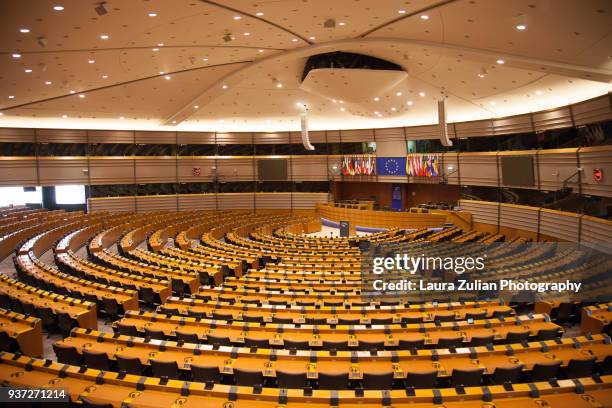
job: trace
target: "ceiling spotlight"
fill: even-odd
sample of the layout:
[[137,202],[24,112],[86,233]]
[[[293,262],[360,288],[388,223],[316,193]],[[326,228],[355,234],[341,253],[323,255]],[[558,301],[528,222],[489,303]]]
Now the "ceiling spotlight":
[[17,53],[13,53],[12,56],[14,58],[21,58],[21,54]]
[[222,36],[224,37],[222,37],[225,42],[230,42],[234,40],[234,38],[231,33],[227,33]]
[[32,71],[32,69],[25,69],[24,72],[27,73],[31,73]]
[[494,101],[490,101],[490,105],[495,106],[496,104],[496,102]]
[[263,53],[265,51],[263,49],[259,49],[258,51],[259,53]]
[[527,28],[526,25],[522,24],[520,24],[516,26],[516,29],[520,31],[522,31],[526,29]]
[[343,100],[339,100],[339,103],[342,104],[345,102]]
[[425,92],[419,92],[419,96],[422,97],[424,97],[426,95]]
[[250,32],[246,32],[242,34],[245,36],[250,36]]
[[276,84],[277,89],[278,88],[282,88],[283,87],[282,82],[281,84],[280,82]]
[[294,39],[293,37],[292,42],[296,42],[299,40],[295,38]]
[[261,17],[262,16],[265,14],[262,12],[257,12],[256,15],[257,16]]
[[227,85],[222,85],[222,89],[227,89],[228,88]]
[[394,107],[392,107],[391,110],[395,112],[397,109]]
[[342,108],[341,106],[340,111],[345,112],[345,108],[343,106]]
[[76,91],[72,90],[71,89],[69,93],[72,94],[76,93]]
[[402,10],[404,9],[400,10],[397,12],[400,14],[405,14],[406,12],[406,10]]
[[4,113],[0,112],[0,116],[3,116],[3,114]]
[[101,34],[103,35],[100,35],[100,39],[104,40],[109,39],[109,36],[105,34]]
[[100,16],[104,15],[108,13],[107,9],[105,7],[105,2],[98,3],[98,5],[94,9],[99,16]]
[[379,114],[376,115],[380,118],[384,116],[383,115],[379,113]]
[[16,97],[13,95],[9,95],[8,97],[9,99],[13,99]]
[[199,105],[194,105],[193,107],[194,109],[198,109],[199,107]]
[[159,51],[159,48],[153,48],[152,51],[155,52]]
[[120,120],[124,120],[124,117],[122,116],[119,117]]
[[234,16],[233,19],[236,20],[240,20],[241,18],[241,16]]
[[484,68],[483,67],[479,73],[478,72],[478,77],[481,78],[485,78],[488,73],[486,69]]
[[79,94],[79,98],[85,98],[85,95],[83,94]]
[[377,111],[375,111],[374,114],[377,115],[380,113]]
[[344,22],[339,22],[338,25],[341,26],[345,26],[346,23]]
[[379,97],[374,97],[374,101],[376,101],[376,102],[380,100]]
[[94,64],[95,62],[95,60],[88,60],[89,65],[90,64]]
[[45,85],[50,85],[53,83],[50,81],[45,81]]
[[408,106],[412,106],[413,105],[413,101],[408,101],[407,104]]
[[203,61],[206,62],[210,59],[207,58],[203,58]]
[[64,114],[63,116],[62,114],[62,118],[66,119],[68,116]]
[[419,17],[423,20],[428,20],[429,18],[429,16],[427,15],[422,15]]
[[103,79],[107,79],[108,77],[108,75],[103,75],[102,77]]
[[164,75],[165,73],[165,71],[159,71],[159,75]]
[[336,99],[332,99],[332,100],[333,103],[337,103],[337,100]]
[[150,17],[157,17],[157,13],[152,12],[147,15]]
[[498,59],[496,62],[501,65],[505,63],[506,62],[502,59]]
[[38,45],[42,48],[45,48],[47,45],[47,39],[45,37],[41,36],[42,37],[38,37],[37,40]]
[[159,47],[163,47],[164,45],[164,43],[158,43],[157,46]]
[[64,7],[60,5],[55,5],[57,6],[53,6],[53,10],[58,11],[63,11],[64,9]]
[[177,123],[176,120],[173,120],[172,123],[175,124]]
[[312,36],[308,38],[311,40],[315,40],[317,38],[313,36]]
[[542,95],[543,92],[541,90],[537,90],[534,92],[538,95]]
[[402,96],[402,92],[398,92],[397,91],[396,96]]
[[29,33],[30,31],[30,29],[26,28],[21,28],[20,31],[22,33]]
[[166,75],[164,78],[167,80],[170,80],[171,78],[171,76],[170,75]]

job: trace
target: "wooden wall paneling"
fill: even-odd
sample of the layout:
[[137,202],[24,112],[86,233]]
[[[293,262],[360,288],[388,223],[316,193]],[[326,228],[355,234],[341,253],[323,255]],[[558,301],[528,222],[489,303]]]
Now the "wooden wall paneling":
[[550,110],[538,112],[532,114],[535,131],[541,131],[551,129],[566,128],[572,126],[572,113],[569,107],[565,106]]
[[37,161],[35,157],[0,157],[0,182],[0,186],[35,186],[39,185],[38,181],[37,166]]
[[277,193],[273,193],[257,192],[254,199],[255,200],[254,204],[257,209],[291,209],[292,193],[290,192]]
[[78,129],[37,129],[36,136],[38,143],[86,143],[86,131]]
[[[421,126],[417,126],[405,127],[405,140],[421,140],[440,139],[440,131],[438,125],[423,125]],[[448,126],[449,133],[454,137],[454,131],[452,130],[452,126]],[[377,129],[377,138],[379,133],[383,129]]]
[[[177,162],[178,167],[177,174],[179,183],[194,182],[211,182],[214,178],[213,166],[215,168],[215,158],[208,156],[184,156],[182,157],[178,157]],[[199,167],[201,171],[200,176],[194,175],[194,167]]]
[[538,228],[538,207],[534,207],[509,204],[500,204],[500,216],[499,223],[500,227],[516,228],[522,230],[532,232],[537,234]]
[[220,181],[253,181],[256,176],[253,172],[254,170],[252,161],[254,160],[252,156],[247,157],[217,156],[216,161],[217,171]]
[[136,212],[136,202],[135,197],[130,196],[126,197],[115,197],[93,198],[88,198],[88,212],[104,211],[113,212],[129,212],[131,213]]
[[311,209],[315,208],[317,203],[326,203],[328,199],[328,193],[310,193],[294,192],[292,195],[292,208],[300,210],[301,209]]
[[252,210],[255,204],[254,193],[222,193],[218,194],[217,193],[218,207],[220,210],[231,209],[239,209]]
[[135,143],[140,144],[172,144],[176,143],[176,137],[175,132],[171,131],[135,131],[134,137]]
[[[576,172],[578,165],[576,158],[576,148],[564,149],[542,150],[538,152],[538,160],[540,179],[540,189],[546,191],[554,191],[562,188],[563,180]],[[577,176],[567,183],[569,187],[577,188]]]
[[45,186],[49,186],[71,184],[87,184],[89,180],[88,171],[87,157],[39,157],[38,161],[39,169],[40,185]]
[[19,142],[23,143],[27,142],[32,143],[35,141],[35,129],[25,128],[0,128],[0,142]]
[[378,149],[378,143],[383,142],[397,141],[401,141],[406,146],[406,140],[404,132],[405,128],[399,127],[397,128],[386,128],[374,129],[370,131],[370,140],[376,140]]
[[140,196],[136,197],[137,209],[139,213],[159,211],[176,211],[176,195],[157,195],[153,196]]
[[330,130],[326,131],[326,143],[339,143],[342,141],[341,138],[341,132],[338,130]]
[[87,138],[89,141],[89,143],[119,143],[130,144],[134,143],[134,134],[132,131],[114,130],[89,130],[87,133]]
[[221,145],[232,144],[252,144],[252,134],[249,132],[237,132],[235,133],[216,133],[215,138],[216,143]]
[[323,181],[327,180],[327,161],[326,156],[291,156],[291,180],[298,181]]
[[491,136],[494,132],[493,127],[493,121],[486,119],[488,120],[482,120],[466,122],[458,122],[454,123],[454,131],[457,133],[454,135],[456,138],[467,137]]
[[[287,144],[291,143],[291,137],[289,132],[271,132],[267,133],[252,133],[252,140],[253,144]],[[301,144],[301,138],[300,141]]]
[[572,110],[574,117],[574,123],[577,125],[582,125],[599,122],[610,120],[612,119],[612,110],[610,93],[596,98],[581,102],[572,105]]
[[498,186],[497,173],[497,161],[495,152],[484,152],[482,153],[459,153],[460,171],[461,184],[466,185],[473,185],[494,186]]
[[612,248],[612,221],[611,221],[589,216],[582,216],[581,237],[581,242],[600,245],[606,252],[610,253]]
[[522,115],[518,115],[502,118],[495,118],[491,120],[491,124],[493,133],[491,134],[500,134],[498,135],[509,134],[524,133],[533,132],[532,121],[529,114],[524,114]]
[[163,156],[153,157],[137,156],[134,158],[135,168],[135,175],[136,183],[172,183],[176,182],[176,156]]
[[540,234],[557,238],[564,241],[577,242],[579,238],[579,232],[580,214],[559,211],[547,209],[542,209],[540,216]]
[[[309,134],[309,139],[312,144],[322,143],[326,143],[326,131],[310,131]],[[291,132],[291,143],[297,143],[302,144],[301,136],[301,132]]]
[[[580,148],[579,153],[580,165],[583,169],[582,176],[582,194],[612,197],[612,146],[598,146],[596,147],[590,147]],[[603,181],[597,182],[593,177],[593,172],[595,168],[603,169]]]
[[189,144],[215,144],[215,132],[177,132],[177,136],[178,144],[186,145]]
[[216,210],[216,194],[178,194],[179,211],[209,210]]
[[[342,142],[368,142],[374,140],[374,133],[373,129],[350,129],[348,130],[342,130]],[[389,133],[393,133],[394,129],[389,129]]]
[[117,156],[115,157],[89,157],[89,164],[90,172],[89,179],[92,185],[119,184],[135,184],[136,182],[134,175],[134,158],[130,156],[121,157]]
[[495,225],[499,225],[498,214],[498,208],[499,203],[495,202],[468,200],[459,200],[459,204],[463,210],[472,213],[472,218],[473,222]]

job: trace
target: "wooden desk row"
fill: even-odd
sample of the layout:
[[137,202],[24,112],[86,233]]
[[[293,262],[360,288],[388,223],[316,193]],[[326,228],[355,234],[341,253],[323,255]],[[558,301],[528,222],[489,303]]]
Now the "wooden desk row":
[[484,406],[506,408],[532,406],[588,408],[608,406],[612,396],[612,376],[604,376],[598,379],[584,378],[577,380],[561,380],[555,385],[545,382],[526,384],[517,384],[508,389],[503,386],[467,387],[461,394],[453,388],[416,390],[412,396],[404,390],[367,390],[360,394],[350,390],[342,391],[315,390],[307,395],[304,390],[292,389],[264,388],[258,391],[251,387],[216,384],[209,385],[201,383],[173,380],[163,383],[160,379],[87,369],[55,363],[49,360],[32,359],[24,356],[19,357],[9,353],[0,353],[0,381],[14,387],[66,389],[73,402],[78,402],[81,397],[91,402],[136,408],[166,408],[179,406],[183,408],[268,408],[272,406],[294,408],[313,408],[334,406],[367,408],[385,406],[409,406],[413,408],[425,408],[434,405],[452,408],[480,408]]
[[4,309],[0,309],[0,332],[5,332],[16,341],[21,352],[26,355],[34,357],[39,357],[43,355],[42,330],[42,321],[37,318],[17,313]]
[[357,349],[360,342],[383,343],[385,347],[397,347],[400,341],[422,342],[429,347],[437,346],[439,339],[460,339],[462,343],[468,344],[472,338],[492,336],[495,341],[503,341],[509,333],[519,333],[534,337],[542,330],[562,330],[559,326],[551,322],[546,315],[524,316],[502,320],[476,320],[471,323],[467,321],[435,323],[378,325],[324,325],[259,323],[204,319],[166,315],[155,313],[128,311],[118,323],[135,326],[138,332],[144,333],[146,328],[163,332],[168,339],[174,337],[177,331],[194,334],[203,342],[208,341],[207,336],[212,335],[218,338],[228,338],[233,344],[243,344],[246,336],[268,342],[270,346],[281,347],[288,341],[308,343],[309,347],[320,347],[323,341],[334,342],[345,342],[352,348]]
[[612,303],[605,303],[591,306],[583,307],[582,310],[581,329],[582,333],[600,333],[606,329],[609,330],[610,324],[612,321]]
[[97,329],[97,321],[96,304],[86,301],[56,294],[35,288],[7,277],[6,275],[0,274],[0,293],[6,294],[11,298],[17,299],[23,302],[30,303],[37,308],[48,307],[52,309],[55,313],[66,313],[73,319],[77,321],[79,327],[86,328]]

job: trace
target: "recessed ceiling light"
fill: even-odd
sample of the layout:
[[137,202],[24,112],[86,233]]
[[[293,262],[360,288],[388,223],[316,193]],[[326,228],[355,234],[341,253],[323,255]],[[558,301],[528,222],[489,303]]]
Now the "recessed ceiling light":
[[64,7],[60,5],[55,5],[57,6],[53,6],[53,10],[58,11],[63,11],[64,9]]
[[157,46],[159,47],[163,47],[164,45],[164,43],[158,43]]
[[374,97],[374,101],[379,101],[379,97]]
[[32,71],[32,69],[25,69],[24,72],[27,73],[31,73]]
[[242,34],[245,36],[250,36],[250,32],[246,32]]
[[104,79],[107,79],[108,77],[108,75],[102,75],[103,80]]
[[398,92],[397,91],[396,96],[402,96],[402,92]]
[[234,16],[233,19],[236,20],[240,20],[241,18],[241,16]]
[[165,73],[165,71],[159,71],[160,76],[161,75],[164,75]]
[[198,109],[199,107],[199,105],[194,105],[193,107],[194,109]]
[[122,116],[119,117],[120,120],[124,120],[124,117]]
[[89,65],[90,64],[94,64],[95,62],[95,60],[88,60]]
[[401,9],[403,10],[398,10],[398,13],[401,14],[405,14],[406,12],[406,10],[405,10]]
[[391,108],[392,111],[396,111],[397,109],[394,107]]
[[373,113],[377,115],[380,113],[377,111],[376,111]]
[[16,97],[13,95],[9,95],[8,97],[9,99],[13,99]]
[[45,85],[50,85],[53,83],[50,81],[45,81]]
[[220,123],[224,123],[225,122],[224,119],[219,120]]
[[155,52],[159,51],[159,48],[153,48],[152,51]]
[[496,102],[494,101],[490,101],[490,105],[495,106],[496,104]]
[[283,87],[282,83],[277,83],[276,86],[278,88],[282,88]]
[[341,26],[345,26],[346,23],[344,22],[339,22],[338,25]]
[[380,118],[384,116],[383,115],[379,113],[379,114],[376,115]]
[[407,105],[412,106],[413,105],[413,101],[409,101],[408,100]]
[[12,56],[14,58],[20,58],[21,56],[21,54],[17,53],[13,53]]
[[227,85],[222,85],[222,89],[227,89],[228,88]]
[[157,13],[152,12],[147,14],[149,15],[147,16],[152,17],[157,17]]
[[339,100],[339,103],[342,104],[345,102],[343,100]]
[[164,78],[167,80],[170,80],[171,78],[171,76],[170,75],[166,75]]
[[104,40],[109,39],[109,36],[106,34],[102,34],[101,36],[100,34],[100,39]]
[[423,91],[419,92],[419,96],[422,97],[424,97],[426,95],[425,92],[421,92]]
[[427,15],[422,15],[419,17],[423,20],[428,20],[429,18],[429,16]]
[[264,15],[264,13],[262,12],[258,12],[257,11],[256,16],[260,16],[260,17]]
[[263,53],[265,51],[263,49],[259,49],[258,51],[259,53]]
[[485,78],[486,75],[483,73],[478,73],[478,77],[481,78]]
[[62,114],[62,118],[66,119],[68,116],[64,114],[63,116]]
[[175,124],[177,123],[176,120],[173,120],[172,123]]
[[83,94],[79,94],[79,98],[85,98],[85,95]]
[[207,58],[203,58],[203,61],[206,62],[210,59]]
[[21,28],[20,31],[22,33],[29,33],[30,31],[30,29],[26,28]]
[[69,93],[72,94],[76,93],[76,91],[72,90],[71,89]]
[[343,106],[342,108],[341,106],[340,111],[345,112],[345,108]]
[[505,63],[506,62],[502,59],[498,59],[496,62],[501,65]]
[[309,37],[310,40],[314,40],[317,38],[314,36]]
[[541,90],[537,90],[534,92],[538,95],[542,95],[543,92]]
[[516,26],[516,29],[520,31],[522,31],[526,29],[527,28],[526,25],[522,24],[520,24]]
[[3,114],[4,113],[0,112],[0,116],[3,116]]
[[292,42],[296,42],[299,40],[295,38],[294,39],[293,37]]

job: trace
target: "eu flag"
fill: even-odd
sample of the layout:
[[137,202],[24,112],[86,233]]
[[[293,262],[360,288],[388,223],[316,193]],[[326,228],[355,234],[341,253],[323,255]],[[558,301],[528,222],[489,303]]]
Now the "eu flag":
[[406,176],[406,156],[402,157],[377,157],[377,174],[380,176]]

